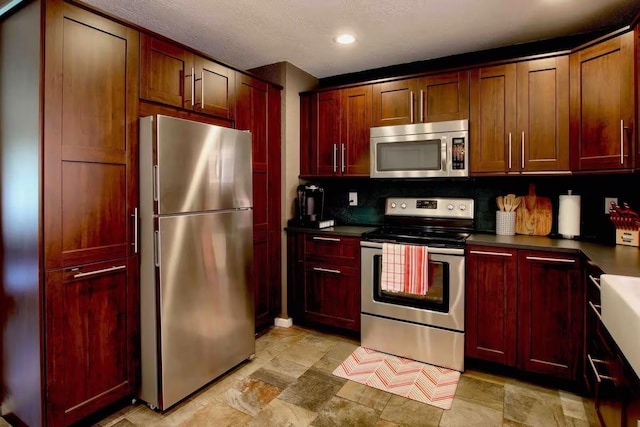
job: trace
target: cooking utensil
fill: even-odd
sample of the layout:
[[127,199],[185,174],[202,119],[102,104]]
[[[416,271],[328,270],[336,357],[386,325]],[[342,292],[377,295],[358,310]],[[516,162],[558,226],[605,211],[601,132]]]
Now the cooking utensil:
[[506,212],[512,212],[514,209],[513,205],[515,198],[515,194],[507,194],[504,198],[504,207]]
[[496,201],[498,208],[499,211],[504,211],[505,207],[504,205],[503,196],[497,196]]
[[513,207],[512,208],[514,212],[520,205],[522,200],[522,197],[520,196],[518,196],[514,199],[513,203]]

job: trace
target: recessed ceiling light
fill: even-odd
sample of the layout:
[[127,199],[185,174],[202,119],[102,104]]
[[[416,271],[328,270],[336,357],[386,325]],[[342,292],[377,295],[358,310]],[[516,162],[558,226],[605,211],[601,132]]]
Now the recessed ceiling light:
[[334,39],[336,43],[343,44],[350,44],[354,42],[355,42],[355,38],[353,35],[349,34],[343,34],[338,36]]

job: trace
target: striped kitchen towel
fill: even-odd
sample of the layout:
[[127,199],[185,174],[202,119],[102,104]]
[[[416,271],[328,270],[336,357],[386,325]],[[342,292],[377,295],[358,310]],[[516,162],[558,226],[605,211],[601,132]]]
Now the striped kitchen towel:
[[425,246],[401,245],[388,243],[383,243],[381,282],[381,290],[389,292],[399,292],[418,295],[425,295],[428,291],[428,248]]

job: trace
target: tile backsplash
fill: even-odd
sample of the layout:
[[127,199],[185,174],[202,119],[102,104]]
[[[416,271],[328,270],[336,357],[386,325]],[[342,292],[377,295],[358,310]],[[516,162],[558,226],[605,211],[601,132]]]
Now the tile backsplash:
[[[640,174],[608,174],[599,175],[539,177],[527,176],[479,177],[455,179],[397,180],[358,178],[329,179],[314,181],[325,187],[325,217],[333,218],[340,224],[376,225],[382,223],[384,211],[384,202],[386,197],[458,197],[473,198],[475,202],[475,229],[479,232],[495,232],[496,196],[511,193],[521,196],[527,195],[530,182],[536,184],[536,195],[550,198],[553,209],[553,224],[551,235],[557,235],[557,222],[559,195],[567,194],[569,189],[574,194],[581,195],[581,231],[580,238],[614,244],[615,229],[604,212],[604,197],[617,197],[620,204],[627,202],[635,211],[640,211]],[[358,206],[348,207],[348,191],[358,191]]]

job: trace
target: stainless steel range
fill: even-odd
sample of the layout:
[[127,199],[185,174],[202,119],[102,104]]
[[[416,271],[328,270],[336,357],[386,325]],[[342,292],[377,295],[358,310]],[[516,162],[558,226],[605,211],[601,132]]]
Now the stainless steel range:
[[[361,244],[361,345],[368,348],[460,371],[464,370],[464,309],[465,269],[464,248],[466,239],[473,230],[474,208],[474,199],[448,198],[387,198],[386,203],[384,225],[364,235]],[[394,277],[399,281],[412,281],[412,287],[391,286],[389,277]]]

